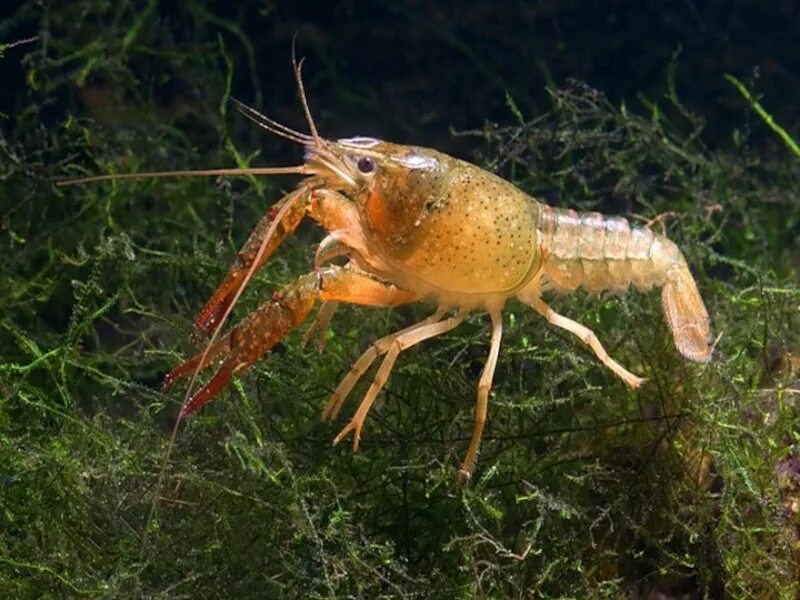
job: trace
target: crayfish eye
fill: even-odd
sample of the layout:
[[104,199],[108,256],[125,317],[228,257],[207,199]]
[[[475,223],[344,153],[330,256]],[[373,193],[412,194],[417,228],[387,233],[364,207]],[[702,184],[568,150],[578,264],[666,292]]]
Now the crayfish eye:
[[366,156],[360,158],[357,162],[357,167],[362,174],[368,174],[374,171],[376,167],[376,164],[373,158]]

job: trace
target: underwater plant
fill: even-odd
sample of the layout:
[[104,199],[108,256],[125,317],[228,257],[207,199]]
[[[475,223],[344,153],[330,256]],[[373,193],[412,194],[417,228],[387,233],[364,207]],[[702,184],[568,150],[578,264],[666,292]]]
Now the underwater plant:
[[[725,105],[685,100],[684,68],[693,76],[709,59],[684,53],[647,83],[600,82],[606,93],[561,76],[565,69],[598,85],[597,71],[578,71],[580,34],[558,43],[570,3],[551,9],[562,27],[510,32],[528,13],[495,6],[490,20],[477,4],[462,30],[448,29],[440,12],[421,17],[391,3],[333,13],[318,28],[282,3],[117,3],[86,0],[56,7],[28,2],[4,22],[0,89],[0,508],[0,594],[4,597],[179,596],[438,597],[795,597],[797,590],[798,271],[800,262],[799,162],[716,66],[710,93]],[[322,355],[293,334],[182,428],[151,519],[148,511],[181,398],[160,392],[161,377],[189,353],[193,313],[214,288],[251,228],[292,180],[155,180],[58,189],[57,179],[102,173],[264,164],[266,157],[299,160],[298,150],[229,114],[233,94],[297,128],[302,123],[286,62],[288,43],[297,29],[314,74],[307,82],[309,102],[330,135],[361,133],[440,148],[500,175],[549,204],[625,216],[673,239],[687,257],[711,316],[715,361],[699,369],[676,353],[656,295],[560,297],[552,305],[594,329],[616,360],[651,380],[634,393],[598,365],[594,354],[517,304],[509,305],[478,470],[467,490],[453,483],[473,420],[474,383],[484,366],[489,337],[481,320],[467,319],[461,328],[403,355],[371,415],[363,453],[329,445],[338,428],[319,421],[319,411],[345,371],[375,336],[422,320],[431,307],[372,310],[344,307],[332,323]],[[319,233],[301,226],[252,282],[235,311],[244,315],[310,264]],[[775,70],[756,78],[736,74],[791,139],[796,139],[790,95],[774,93]],[[654,27],[641,47],[639,27],[591,40],[597,56],[630,39],[642,56],[658,56],[664,43]],[[503,69],[518,63],[528,39],[542,44],[539,71]],[[779,24],[748,30],[764,53]],[[791,60],[792,45],[782,45],[781,60]]]

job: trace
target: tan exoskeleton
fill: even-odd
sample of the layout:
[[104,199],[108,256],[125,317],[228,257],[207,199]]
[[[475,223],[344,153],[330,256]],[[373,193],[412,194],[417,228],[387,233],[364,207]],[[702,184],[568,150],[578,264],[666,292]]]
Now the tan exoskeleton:
[[[514,297],[532,307],[550,323],[576,335],[594,351],[598,359],[633,389],[644,381],[611,359],[592,330],[554,311],[542,298],[543,292],[625,290],[632,284],[641,291],[661,285],[664,311],[678,350],[688,359],[702,363],[710,360],[708,315],[686,262],[675,243],[644,228],[631,226],[625,219],[553,208],[535,200],[510,183],[474,165],[428,148],[395,144],[365,137],[326,141],[317,134],[305,100],[299,66],[295,62],[295,72],[311,135],[299,133],[241,105],[242,112],[266,129],[305,146],[305,164],[298,167],[208,171],[204,174],[297,173],[308,176],[258,223],[226,277],[196,319],[196,330],[213,336],[205,351],[179,365],[165,378],[165,387],[177,379],[219,365],[211,380],[184,403],[180,417],[187,416],[216,396],[228,383],[304,321],[318,300],[324,303],[312,328],[325,328],[338,302],[387,307],[425,299],[439,307],[428,319],[377,340],[361,356],[335,390],[323,412],[323,418],[335,419],[349,393],[378,357],[384,357],[355,415],[334,439],[335,444],[353,432],[353,447],[357,450],[364,421],[402,351],[458,327],[471,311],[484,310],[491,316],[492,330],[489,355],[478,384],[475,426],[460,472],[464,480],[471,478],[487,414],[488,399],[501,343],[503,306]],[[254,271],[262,266],[307,215],[329,232],[317,250],[314,271],[296,279],[218,340],[217,333]],[[330,262],[339,256],[347,259],[342,267]]]

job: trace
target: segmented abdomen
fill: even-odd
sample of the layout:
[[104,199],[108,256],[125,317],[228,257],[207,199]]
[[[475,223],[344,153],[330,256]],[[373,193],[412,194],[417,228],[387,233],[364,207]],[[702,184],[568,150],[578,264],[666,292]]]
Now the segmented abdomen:
[[675,244],[662,236],[655,234],[649,229],[630,225],[627,220],[619,217],[605,217],[599,213],[581,213],[568,209],[558,209],[541,204],[538,223],[539,240],[544,254],[543,270],[552,287],[559,292],[571,291],[581,286],[589,292],[599,292],[604,290],[625,291],[631,284],[643,290],[663,283],[668,269],[683,262],[683,257]]

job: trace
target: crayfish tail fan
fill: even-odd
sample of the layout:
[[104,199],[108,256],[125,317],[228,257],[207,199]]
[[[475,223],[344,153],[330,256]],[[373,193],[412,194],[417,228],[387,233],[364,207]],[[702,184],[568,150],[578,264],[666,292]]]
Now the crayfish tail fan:
[[710,322],[708,314],[695,282],[685,262],[682,260],[668,271],[662,292],[663,309],[677,348],[683,356],[695,362],[706,363],[711,360],[710,335]]

